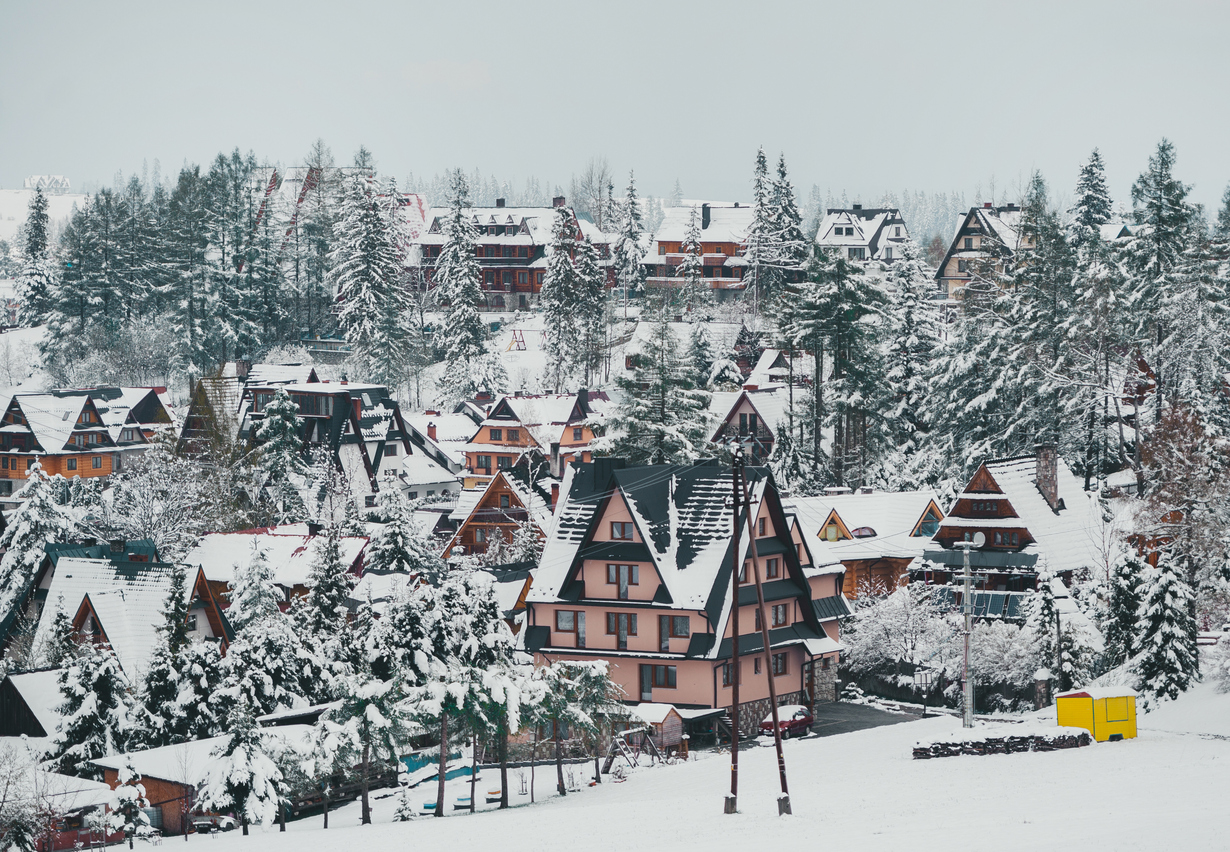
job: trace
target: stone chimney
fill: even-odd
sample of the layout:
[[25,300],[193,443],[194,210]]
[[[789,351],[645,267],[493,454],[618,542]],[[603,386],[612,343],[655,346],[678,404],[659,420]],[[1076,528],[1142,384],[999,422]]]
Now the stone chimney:
[[427,434],[429,438],[433,441],[437,441],[437,433],[436,424],[433,422],[429,422],[427,425]]
[[1058,457],[1056,444],[1043,443],[1036,446],[1036,485],[1052,511],[1058,512],[1060,506],[1057,479],[1057,465]]

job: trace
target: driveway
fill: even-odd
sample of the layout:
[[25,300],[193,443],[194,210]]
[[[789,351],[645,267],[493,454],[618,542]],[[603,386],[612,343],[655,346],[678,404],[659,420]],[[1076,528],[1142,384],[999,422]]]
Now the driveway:
[[816,705],[814,715],[815,721],[812,727],[813,734],[819,736],[827,736],[915,720],[920,717],[910,714],[894,713],[859,704],[837,702]]

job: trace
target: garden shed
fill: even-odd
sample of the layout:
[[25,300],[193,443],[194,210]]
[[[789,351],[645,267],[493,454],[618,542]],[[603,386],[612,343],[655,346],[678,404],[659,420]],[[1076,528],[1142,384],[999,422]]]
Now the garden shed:
[[1058,726],[1085,728],[1098,742],[1114,741],[1136,737],[1136,693],[1132,689],[1121,687],[1093,687],[1057,695],[1056,700]]

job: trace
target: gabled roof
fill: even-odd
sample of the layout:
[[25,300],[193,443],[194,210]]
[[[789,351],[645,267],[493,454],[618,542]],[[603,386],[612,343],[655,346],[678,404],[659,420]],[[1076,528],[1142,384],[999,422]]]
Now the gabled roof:
[[[73,395],[63,396],[52,393],[15,394],[10,404],[10,410],[15,407],[20,410],[30,431],[44,452],[51,454],[75,450],[67,446],[74,432],[94,432],[99,435],[100,443],[89,448],[96,450],[101,446],[114,446],[114,442],[99,415],[96,407],[88,395]],[[91,422],[78,429],[78,421],[87,411],[92,417]]]
[[[931,535],[920,534],[920,525],[929,510],[943,518],[936,493],[929,490],[899,492],[877,492],[790,498],[785,501],[786,508],[796,514],[817,565],[830,564],[835,561],[919,557],[931,543]],[[850,536],[831,543],[821,535],[831,518]],[[858,530],[873,530],[874,536],[856,537],[852,534]]]
[[[819,245],[842,248],[849,246],[866,248],[868,259],[882,259],[884,246],[903,243],[910,237],[899,210],[895,208],[854,208],[828,209],[818,228],[815,240]],[[900,236],[895,236],[895,232],[886,232],[889,227],[899,227],[903,230]],[[836,234],[836,227],[842,227],[844,233]],[[844,234],[846,228],[852,230],[853,234]]]
[[605,391],[583,391],[573,394],[507,395],[501,396],[479,428],[492,426],[501,427],[513,420],[525,428],[543,450],[549,452],[551,443],[559,443],[566,425],[584,422],[592,413],[600,415],[610,407],[610,399]]
[[[48,590],[47,602],[37,626],[34,643],[36,648],[44,647],[51,639],[54,620],[61,598],[66,611],[72,618],[88,602],[124,670],[130,678],[138,677],[146,670],[156,646],[156,628],[162,623],[165,604],[176,566],[166,563],[116,563],[103,559],[61,558]],[[187,570],[185,598],[192,601],[198,592],[198,569]]]
[[[184,558],[185,563],[203,568],[210,580],[217,582],[229,582],[233,580],[236,566],[246,565],[251,560],[254,544],[259,544],[273,572],[273,582],[288,587],[306,584],[317,549],[324,537],[320,535],[279,533],[276,528],[263,528],[231,533],[207,533]],[[354,567],[364,553],[369,541],[368,537],[344,536],[340,538],[341,557],[344,564]]]
[[1006,256],[1011,256],[1019,249],[1021,209],[1018,205],[1012,204],[1004,207],[973,207],[960,219],[955,233],[944,257],[938,266],[935,275],[937,279],[942,277],[950,259],[956,254],[966,252],[973,256],[988,256],[987,248],[983,246],[972,250],[964,250],[962,241],[968,230],[982,234],[984,238],[994,238],[1000,244],[995,247],[997,253]]
[[711,440],[717,441],[723,428],[734,416],[736,410],[745,399],[752,405],[762,423],[776,435],[778,430],[788,421],[788,387],[778,385],[765,388],[745,389],[735,394],[734,400],[730,403],[725,412],[715,412],[722,418]]
[[[742,244],[754,217],[754,210],[750,205],[735,206],[735,202],[716,202],[705,205],[696,205],[698,225],[702,225],[700,232],[701,242],[712,242]],[[692,206],[666,208],[661,224],[654,236],[658,242],[681,242],[685,239],[691,216]],[[702,215],[704,206],[708,206],[709,218],[709,227],[703,227]]]
[[263,364],[252,364],[247,376],[246,385],[271,385],[284,384],[315,383],[320,381],[313,366],[309,364]]
[[55,736],[61,717],[58,709],[63,703],[63,697],[59,690],[58,680],[61,669],[50,669],[30,672],[9,674],[8,679],[16,689],[35,719],[45,732],[43,736],[50,737]]
[[[502,523],[509,510],[526,510],[526,520],[531,521],[539,531],[545,534],[552,523],[552,509],[550,504],[549,487],[559,481],[549,477],[542,477],[532,485],[524,468],[519,466],[500,470],[481,488],[461,490],[457,504],[449,518],[460,525],[442,552],[447,556],[460,543],[463,534],[471,523]],[[508,509],[485,505],[489,502],[488,497],[505,491],[510,495],[510,505]]]

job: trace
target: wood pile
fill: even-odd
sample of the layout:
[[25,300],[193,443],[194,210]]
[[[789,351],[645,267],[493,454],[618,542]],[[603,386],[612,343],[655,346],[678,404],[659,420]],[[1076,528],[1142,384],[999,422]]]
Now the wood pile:
[[945,743],[935,743],[928,745],[918,745],[913,750],[913,759],[925,759],[969,755],[1007,754],[1025,752],[1040,752],[1081,747],[1091,745],[1091,738],[1087,732],[1076,735],[1071,734],[992,737],[977,741]]

